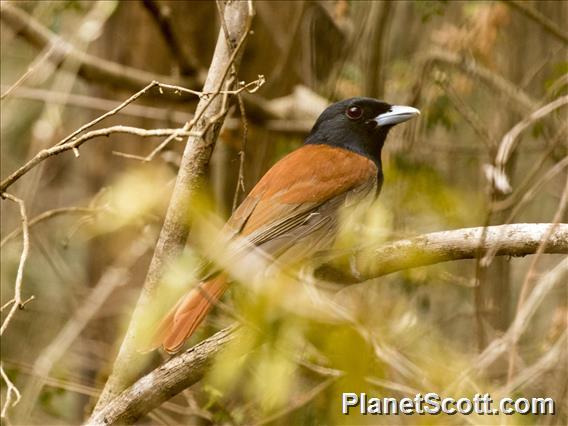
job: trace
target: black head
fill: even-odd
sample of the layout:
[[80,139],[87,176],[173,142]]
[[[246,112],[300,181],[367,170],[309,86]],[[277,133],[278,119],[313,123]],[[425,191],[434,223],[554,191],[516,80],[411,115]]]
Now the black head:
[[374,98],[356,97],[337,102],[328,107],[319,117],[306,140],[305,144],[325,144],[344,148],[365,156],[373,160],[379,167],[381,150],[389,130],[395,125],[408,120],[420,114],[418,109],[406,106],[394,106]]

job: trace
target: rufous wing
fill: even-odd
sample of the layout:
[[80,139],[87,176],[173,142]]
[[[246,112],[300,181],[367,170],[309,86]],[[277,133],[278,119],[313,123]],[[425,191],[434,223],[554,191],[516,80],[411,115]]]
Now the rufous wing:
[[[309,239],[310,234],[318,232],[323,235],[322,226],[335,220],[335,213],[348,192],[376,185],[377,168],[372,161],[351,151],[326,145],[305,145],[282,159],[266,173],[227,222],[225,231],[245,237],[253,244],[261,247],[271,255],[277,256],[297,244]],[[201,283],[182,298],[160,323],[153,341],[156,347],[162,345],[167,352],[175,352],[180,349],[186,339],[192,334],[227,288],[227,277],[223,272]],[[316,245],[328,240],[317,235],[310,243]],[[297,253],[307,253],[304,249]]]

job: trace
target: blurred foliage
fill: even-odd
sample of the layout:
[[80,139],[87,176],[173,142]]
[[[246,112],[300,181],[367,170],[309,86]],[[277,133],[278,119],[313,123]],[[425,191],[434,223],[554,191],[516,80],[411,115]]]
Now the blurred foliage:
[[[499,398],[508,381],[506,355],[484,371],[476,371],[479,339],[476,316],[480,314],[488,341],[503,334],[510,324],[531,259],[497,259],[480,273],[475,259],[406,270],[367,282],[328,290],[302,275],[310,264],[299,263],[280,270],[261,259],[249,263],[232,253],[223,230],[238,178],[241,139],[239,111],[231,110],[231,129],[221,132],[211,165],[192,204],[190,241],[182,255],[170,263],[152,313],[137,325],[149,339],[158,318],[203,275],[223,268],[236,282],[189,343],[189,347],[237,320],[245,324],[243,333],[218,356],[205,379],[141,420],[139,424],[282,424],[423,424],[567,424],[567,372],[565,352],[507,397],[552,396],[557,402],[557,416],[348,416],[341,415],[341,392],[363,392],[376,397],[401,397],[428,392],[457,397],[481,392]],[[492,199],[482,166],[494,161],[495,145],[522,117],[515,101],[473,73],[464,73],[458,64],[438,62],[432,68],[426,59],[435,50],[455,54],[512,83],[520,93],[541,106],[566,93],[566,47],[531,20],[501,2],[397,1],[390,4],[388,27],[377,40],[371,37],[386,3],[340,0],[324,2],[299,1],[255,2],[257,14],[238,79],[247,81],[266,74],[268,84],[253,96],[267,102],[291,94],[300,85],[326,100],[365,94],[365,79],[383,81],[380,96],[392,104],[412,104],[422,110],[421,118],[392,130],[383,152],[384,186],[378,201],[344,210],[334,250],[347,254],[338,263],[349,268],[348,256],[355,248],[363,250],[362,262],[374,263],[373,248],[387,241],[448,229],[504,223],[523,197]],[[9,189],[25,201],[30,219],[52,209],[74,206],[88,207],[91,211],[53,216],[31,227],[31,251],[24,277],[23,297],[36,296],[15,317],[1,341],[4,370],[23,393],[22,403],[10,410],[11,425],[81,424],[92,405],[94,393],[102,388],[139,293],[170,197],[184,143],[173,141],[164,153],[149,163],[118,157],[113,150],[146,156],[162,139],[117,134],[83,144],[78,159],[70,151],[48,159]],[[121,102],[133,92],[79,77],[74,61],[64,61],[56,67],[44,61],[1,105],[2,178],[30,158],[109,109],[108,101]],[[93,55],[153,73],[179,77],[179,65],[144,2],[67,1],[13,2],[55,33]],[[276,130],[247,108],[248,137],[243,178],[247,193],[273,163],[300,145],[307,131],[297,123],[315,120],[311,98],[287,109]],[[562,133],[552,150],[553,137],[566,122],[565,108],[524,131],[510,165],[514,191],[528,178],[524,192],[567,155],[567,145]],[[206,70],[220,26],[214,3],[156,0],[183,45],[184,52]],[[568,288],[559,285],[543,302],[515,352],[516,374],[528,372],[566,330]],[[146,95],[120,113],[103,121],[97,128],[120,125],[151,129],[179,127],[175,113],[193,113],[196,103]],[[3,94],[41,53],[2,21],[0,74]],[[521,206],[514,222],[550,222],[556,212],[567,174],[564,168]],[[2,305],[11,298],[21,250],[20,235],[2,246]],[[100,305],[57,359],[47,359],[66,326],[80,327],[73,315],[94,303]],[[567,2],[527,2],[558,26],[563,28]],[[21,225],[16,207],[2,202],[2,239]],[[559,261],[557,255],[540,258],[536,273],[545,274]],[[471,123],[471,115],[494,140],[484,141]],[[376,70],[370,59],[379,45],[384,49]],[[513,200],[508,207],[490,213],[491,203]],[[104,299],[97,299],[97,289],[112,284]],[[155,352],[146,370],[164,360]],[[42,380],[36,400],[27,400]],[[78,30],[92,28],[89,38]],[[127,270],[116,282],[116,270]],[[477,277],[483,289],[473,288]]]

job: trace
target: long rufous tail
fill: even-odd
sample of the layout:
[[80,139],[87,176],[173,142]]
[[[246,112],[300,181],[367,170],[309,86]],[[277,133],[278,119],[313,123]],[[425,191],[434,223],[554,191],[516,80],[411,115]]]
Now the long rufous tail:
[[203,282],[191,290],[183,297],[179,301],[169,312],[163,319],[156,330],[152,343],[153,348],[161,346],[169,353],[175,353],[181,348],[185,341],[189,338],[223,294],[227,288],[227,280],[224,274],[220,274],[214,278]]

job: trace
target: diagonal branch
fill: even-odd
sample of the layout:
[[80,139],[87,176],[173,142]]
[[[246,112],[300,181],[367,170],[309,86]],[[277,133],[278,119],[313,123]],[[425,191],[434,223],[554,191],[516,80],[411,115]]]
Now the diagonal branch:
[[165,75],[157,75],[153,73],[127,66],[88,54],[78,49],[51,31],[21,9],[4,1],[0,3],[1,20],[27,40],[31,44],[38,48],[43,49],[48,46],[52,46],[52,51],[49,57],[52,62],[59,64],[66,58],[71,58],[79,64],[78,74],[85,79],[99,81],[112,86],[133,90],[137,90],[154,80],[158,80],[165,83],[181,84],[188,87],[195,87],[199,85],[199,79],[185,79],[181,82]]
[[234,326],[220,331],[192,348],[173,358],[141,379],[93,415],[86,424],[93,425],[134,424],[139,418],[180,392],[200,380],[216,355],[230,342],[237,338],[239,333]]
[[[234,50],[228,46],[223,33],[219,34],[215,51],[203,91],[213,95],[201,98],[194,118],[196,131],[200,133],[201,137],[189,136],[179,170],[176,182],[160,235],[140,296],[124,339],[113,367],[113,371],[106,384],[93,414],[93,418],[100,418],[99,412],[106,410],[107,405],[139,375],[140,365],[146,358],[135,350],[140,347],[144,330],[138,329],[142,319],[148,316],[154,300],[159,296],[161,277],[170,260],[176,258],[182,251],[189,233],[189,225],[188,220],[191,204],[207,166],[220,129],[228,109],[228,100],[230,93],[226,91],[233,83],[233,78],[227,78],[232,65],[238,66],[246,38],[250,31],[253,15],[252,4],[248,2],[230,2],[225,8],[225,17],[230,38],[239,42]],[[218,94],[225,88],[223,95]]]
[[[240,331],[230,327],[219,332],[190,349],[174,357],[138,381],[100,409],[89,421],[89,425],[133,424],[142,416],[180,392],[201,380],[214,357],[231,341],[239,337]],[[411,239],[399,241],[366,251],[374,257],[374,264],[371,270],[359,274],[358,280],[375,278],[397,271],[449,261],[474,258],[479,252],[479,243],[484,227],[478,227],[439,232],[422,235]],[[513,256],[522,256],[535,253],[541,240],[555,224],[514,224],[487,227],[482,249],[499,246],[498,255]],[[552,233],[545,249],[546,253],[568,254],[568,224],[558,224]]]
[[155,0],[143,0],[142,3],[151,15],[157,25],[172,56],[178,63],[182,75],[194,76],[198,67],[196,61],[190,56],[186,55],[181,41],[174,30],[171,15],[171,7],[168,5],[161,5]]
[[513,0],[509,0],[504,2],[511,7],[524,15],[538,24],[544,29],[557,38],[557,39],[565,44],[568,44],[568,34],[559,27],[546,16],[527,4],[525,1]]

